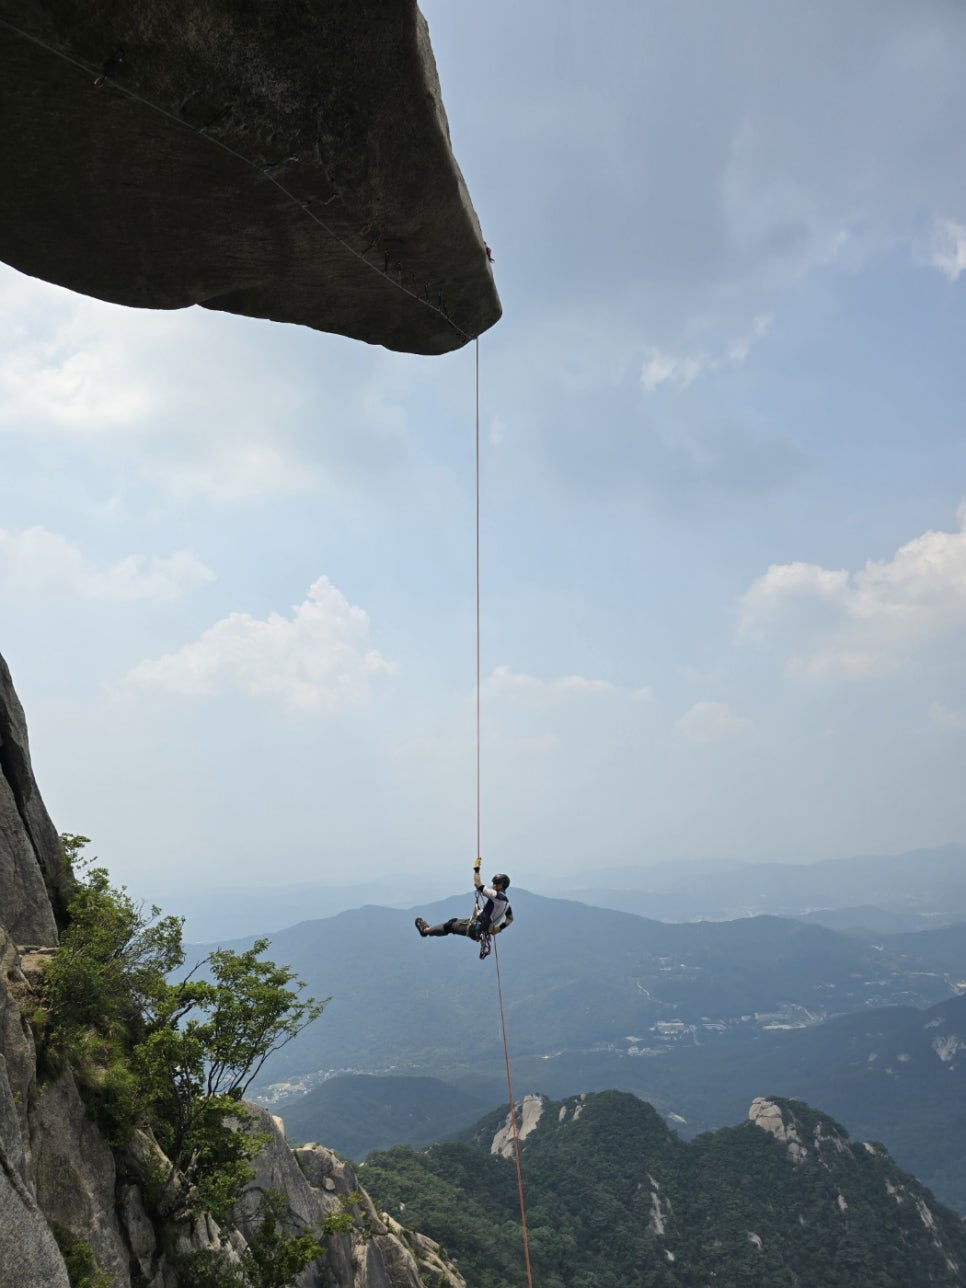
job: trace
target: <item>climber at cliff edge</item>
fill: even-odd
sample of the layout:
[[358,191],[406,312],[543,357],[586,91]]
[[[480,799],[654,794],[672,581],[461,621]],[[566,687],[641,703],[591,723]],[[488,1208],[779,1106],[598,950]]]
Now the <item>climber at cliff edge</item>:
[[429,926],[423,918],[417,917],[414,924],[422,937],[458,934],[478,942],[484,935],[495,935],[506,929],[513,922],[513,915],[506,893],[511,881],[506,874],[498,873],[492,877],[490,886],[484,885],[480,877],[481,858],[476,858],[473,865],[474,883],[478,897],[478,906],[473,916],[468,918],[453,917],[438,926]]

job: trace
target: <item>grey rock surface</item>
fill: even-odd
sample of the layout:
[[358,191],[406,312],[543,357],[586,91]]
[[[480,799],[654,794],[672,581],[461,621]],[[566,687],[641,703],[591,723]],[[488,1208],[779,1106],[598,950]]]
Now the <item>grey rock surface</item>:
[[26,1179],[29,1144],[29,1132],[27,1108],[32,1098],[36,1079],[36,1055],[34,1042],[29,1027],[25,1021],[16,995],[27,987],[16,947],[5,929],[0,925],[0,1150],[8,1168],[13,1169],[22,1179]]
[[26,721],[6,663],[0,657],[0,921],[17,943],[55,944],[57,940],[56,917],[63,914],[69,882],[63,863],[58,835],[42,801],[31,767]]
[[66,1270],[46,1216],[39,1206],[29,1139],[29,1111],[36,1085],[36,1051],[29,1028],[24,1021],[18,999],[27,987],[17,950],[7,931],[0,925],[0,1284],[28,1288],[69,1288]]
[[249,1238],[264,1196],[272,1191],[286,1195],[288,1227],[295,1233],[307,1228],[318,1231],[327,1216],[348,1213],[354,1218],[351,1230],[327,1238],[325,1262],[308,1268],[298,1282],[298,1288],[322,1288],[327,1282],[359,1288],[423,1288],[422,1272],[429,1271],[434,1283],[466,1288],[463,1281],[440,1256],[438,1246],[431,1240],[389,1225],[360,1186],[354,1166],[320,1144],[309,1144],[292,1151],[285,1142],[283,1122],[263,1109],[250,1105],[249,1109],[257,1116],[257,1128],[271,1137],[255,1164],[257,1174],[247,1189],[238,1214],[238,1229]]
[[5,1160],[0,1160],[0,1282],[22,1288],[70,1288],[66,1269],[53,1235],[30,1190],[6,1165]]
[[28,6],[0,0],[0,160],[5,178],[0,190],[0,257],[24,272],[102,299],[138,307],[180,308],[191,304],[332,331],[397,350],[434,355],[458,348],[496,322],[501,312],[483,237],[452,149],[427,28],[414,0],[285,0],[259,5],[226,0],[37,0]]
[[67,1071],[40,1089],[30,1116],[31,1142],[38,1198],[50,1226],[69,1239],[89,1243],[96,1265],[112,1276],[115,1288],[130,1288],[129,1251],[118,1219],[115,1196],[117,1173],[113,1154],[84,1105],[72,1075]]

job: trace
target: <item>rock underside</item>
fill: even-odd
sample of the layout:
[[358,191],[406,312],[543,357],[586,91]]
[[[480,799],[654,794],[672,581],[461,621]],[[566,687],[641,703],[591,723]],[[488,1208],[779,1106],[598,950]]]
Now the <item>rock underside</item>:
[[24,272],[100,299],[137,307],[172,309],[193,305],[326,330],[409,353],[438,354],[456,349],[498,321],[501,311],[481,230],[452,150],[427,28],[414,0],[106,0],[37,0],[28,6],[0,0],[0,165],[0,258]]

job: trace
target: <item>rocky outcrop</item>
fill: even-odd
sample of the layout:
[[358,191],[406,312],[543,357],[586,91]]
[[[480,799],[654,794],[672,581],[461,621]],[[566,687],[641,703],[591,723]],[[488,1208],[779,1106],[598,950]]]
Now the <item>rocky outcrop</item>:
[[59,1234],[63,1242],[85,1241],[90,1247],[94,1263],[112,1276],[115,1285],[129,1283],[130,1250],[116,1209],[117,1171],[114,1156],[84,1105],[72,1075],[67,1071],[37,1091],[29,1119],[34,1178],[39,1202],[51,1228]]
[[[69,1288],[66,1270],[52,1231],[39,1201],[30,1142],[30,1109],[36,1094],[36,1057],[33,1039],[20,1007],[27,987],[16,946],[4,928],[0,925],[0,1282],[40,1288]],[[5,846],[5,836],[0,838],[0,849]],[[23,856],[25,846],[16,851]]]
[[0,921],[17,943],[55,944],[57,940],[55,920],[63,915],[70,880],[64,865],[57,832],[45,808],[32,773],[26,724],[23,709],[16,695],[7,665],[0,657]]
[[802,1162],[809,1152],[802,1140],[796,1119],[790,1114],[787,1119],[779,1104],[759,1096],[751,1104],[748,1114],[749,1121],[770,1134],[785,1145],[790,1160],[795,1163]]
[[812,1151],[820,1157],[829,1151],[847,1153],[849,1149],[846,1132],[842,1129],[829,1130],[831,1120],[806,1109],[808,1122],[802,1120],[792,1109],[789,1102],[758,1097],[751,1104],[748,1114],[749,1121],[785,1144],[790,1160],[794,1163],[802,1162]]
[[292,1230],[318,1230],[332,1216],[352,1215],[352,1228],[328,1237],[324,1262],[309,1267],[299,1281],[299,1288],[321,1288],[332,1283],[360,1288],[422,1288],[424,1271],[432,1275],[435,1283],[461,1288],[463,1280],[442,1257],[433,1241],[409,1231],[379,1214],[369,1197],[360,1187],[354,1166],[322,1145],[312,1143],[292,1150],[285,1144],[283,1120],[252,1104],[247,1108],[255,1115],[254,1129],[269,1136],[269,1141],[255,1162],[256,1176],[249,1185],[236,1215],[239,1232],[247,1239],[252,1236],[267,1198],[276,1193],[285,1195],[287,1225]]
[[458,348],[498,321],[501,311],[481,230],[452,149],[427,28],[414,0],[287,0],[241,5],[232,0],[39,0],[29,5],[0,0],[0,164],[0,257],[24,272],[102,299],[138,307],[181,308],[191,304],[332,331],[402,351],[435,355]]
[[[209,1217],[175,1220],[161,1217],[150,1193],[169,1165],[149,1132],[139,1131],[121,1145],[112,1145],[103,1135],[68,1067],[38,1073],[38,1056],[29,1019],[40,1002],[39,983],[57,936],[53,904],[62,908],[68,884],[57,837],[32,776],[23,713],[0,658],[0,819],[0,869],[5,897],[0,916],[0,1285],[27,1288],[70,1288],[65,1253],[104,1273],[117,1288],[194,1288],[195,1276],[185,1263],[200,1254],[238,1264],[261,1219],[268,1195],[283,1195],[285,1232],[321,1236],[325,1255],[302,1272],[297,1288],[422,1288],[424,1282],[466,1288],[434,1243],[380,1216],[360,1188],[353,1168],[319,1144],[293,1151],[286,1145],[281,1121],[252,1105],[256,1129],[269,1137],[229,1227],[222,1229]],[[327,1234],[326,1219],[339,1213],[346,1228]],[[24,948],[21,939],[45,943]]]
[[4,1165],[0,1174],[0,1272],[4,1277],[3,1282],[31,1288],[70,1288],[66,1267],[54,1238],[28,1187],[23,1184],[15,1174],[10,1174]]
[[[538,1125],[546,1103],[546,1097],[531,1093],[525,1095],[521,1101],[515,1105],[513,1117],[509,1111],[504,1122],[495,1133],[490,1148],[490,1152],[511,1159],[514,1154],[514,1117],[516,1121],[516,1133],[518,1142],[524,1140]],[[575,1116],[579,1116],[579,1106],[575,1111]]]

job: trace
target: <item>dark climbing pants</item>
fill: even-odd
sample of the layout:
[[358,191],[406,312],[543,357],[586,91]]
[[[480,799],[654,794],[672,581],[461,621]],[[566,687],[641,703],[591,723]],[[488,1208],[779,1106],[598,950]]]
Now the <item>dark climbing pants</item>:
[[426,936],[443,936],[453,934],[465,936],[475,940],[480,939],[479,924],[475,919],[453,917],[444,923],[426,928]]

